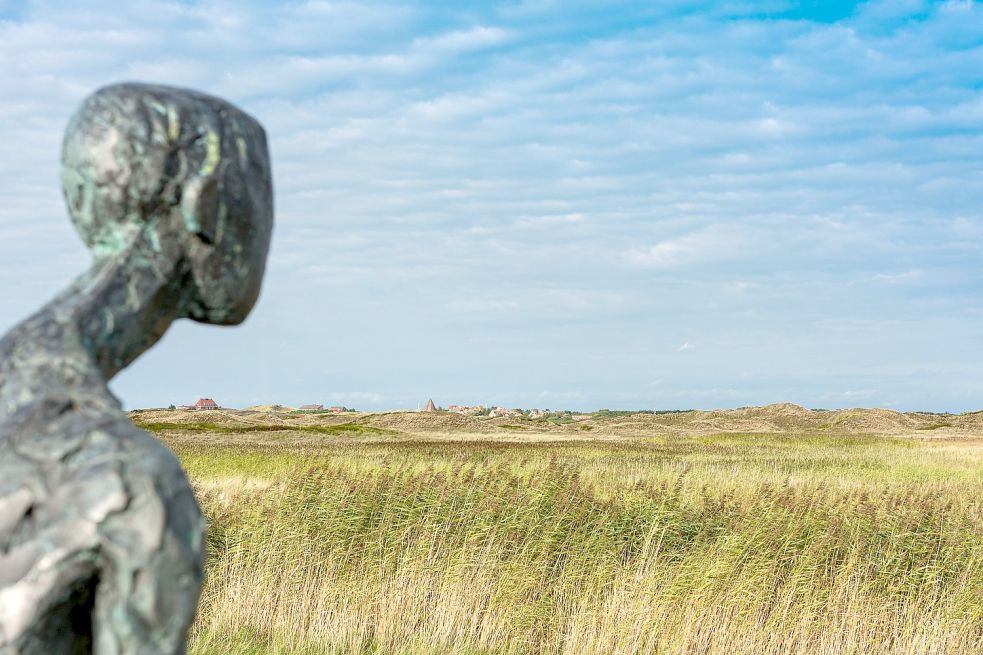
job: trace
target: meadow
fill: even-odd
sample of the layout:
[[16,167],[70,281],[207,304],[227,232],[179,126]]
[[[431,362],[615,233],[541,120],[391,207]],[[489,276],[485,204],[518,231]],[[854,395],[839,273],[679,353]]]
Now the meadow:
[[427,438],[355,431],[305,433],[278,442],[278,433],[191,432],[152,426],[184,463],[209,522],[207,579],[190,646],[190,653],[327,653],[340,655],[701,654],[978,654],[983,651],[983,440],[976,438],[925,438],[824,434],[729,434],[636,436],[629,439],[503,440],[486,435]]

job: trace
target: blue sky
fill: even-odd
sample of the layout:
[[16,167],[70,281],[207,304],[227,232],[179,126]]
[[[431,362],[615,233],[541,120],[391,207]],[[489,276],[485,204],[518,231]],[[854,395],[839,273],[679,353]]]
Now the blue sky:
[[514,2],[510,3],[236,2],[10,2],[0,1],[0,315],[0,330],[14,325],[86,267],[88,255],[69,226],[56,179],[63,124],[85,94],[106,82],[133,79],[196,87],[229,98],[262,120],[271,136],[278,218],[263,296],[249,320],[235,330],[181,323],[112,385],[128,407],[159,406],[208,395],[225,404],[336,402],[364,409],[415,407],[431,396],[438,402],[561,408],[713,408],[788,401],[815,407],[869,406],[958,411],[983,408],[983,8],[973,2]]

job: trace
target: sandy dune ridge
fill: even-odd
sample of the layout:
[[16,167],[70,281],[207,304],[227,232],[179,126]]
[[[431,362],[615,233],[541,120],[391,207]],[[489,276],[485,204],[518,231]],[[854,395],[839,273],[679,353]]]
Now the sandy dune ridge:
[[226,431],[247,432],[254,428],[274,435],[282,431],[309,431],[313,428],[349,425],[358,426],[362,436],[375,437],[395,436],[425,438],[459,438],[465,435],[493,437],[497,439],[547,439],[636,438],[649,436],[718,434],[723,433],[813,433],[902,436],[925,438],[983,437],[983,412],[956,414],[938,414],[871,408],[832,410],[812,410],[788,402],[766,406],[721,410],[606,415],[577,414],[558,420],[518,418],[484,418],[443,412],[309,413],[263,406],[242,410],[195,411],[150,409],[130,412],[134,421],[159,429],[192,430],[219,426]]

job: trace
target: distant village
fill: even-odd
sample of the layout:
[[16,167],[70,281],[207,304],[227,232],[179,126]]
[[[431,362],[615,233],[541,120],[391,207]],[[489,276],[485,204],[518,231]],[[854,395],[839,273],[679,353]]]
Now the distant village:
[[469,406],[452,404],[447,406],[446,409],[435,407],[431,399],[422,411],[426,412],[431,411],[445,411],[458,414],[477,416],[484,416],[493,418],[498,417],[513,417],[540,418],[545,416],[551,411],[548,409],[534,409],[526,410],[519,408],[509,408],[498,406],[492,406],[488,407],[481,405]]
[[[423,408],[416,410],[422,412],[445,412],[480,417],[510,417],[517,418],[522,417],[535,419],[545,417],[550,413],[550,409],[532,409],[528,410],[495,406],[474,405],[474,406],[451,404],[446,407],[437,407],[430,398]],[[325,406],[321,404],[306,404],[295,408],[278,405],[261,406],[268,411],[287,411],[329,413],[355,412],[356,410],[342,406]],[[204,398],[199,398],[193,405],[170,405],[168,409],[176,409],[194,411],[206,411],[224,409],[212,398]]]

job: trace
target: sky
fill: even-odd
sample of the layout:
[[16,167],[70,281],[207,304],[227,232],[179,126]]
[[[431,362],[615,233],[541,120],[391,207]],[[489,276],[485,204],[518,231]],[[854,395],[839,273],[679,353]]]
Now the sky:
[[911,410],[960,411],[983,409],[983,7],[970,1],[752,2],[531,0],[523,2],[15,2],[0,0],[0,332],[9,329],[84,271],[91,259],[67,220],[58,181],[59,144],[66,121],[84,96],[107,82],[135,80],[193,87],[229,99],[259,119],[269,132],[277,220],[262,295],[250,318],[236,329],[177,322],[157,346],[115,379],[111,387],[127,407],[167,406],[208,396],[227,406],[320,403],[375,410],[458,403],[583,410],[721,408],[789,401],[815,408],[874,406]]

